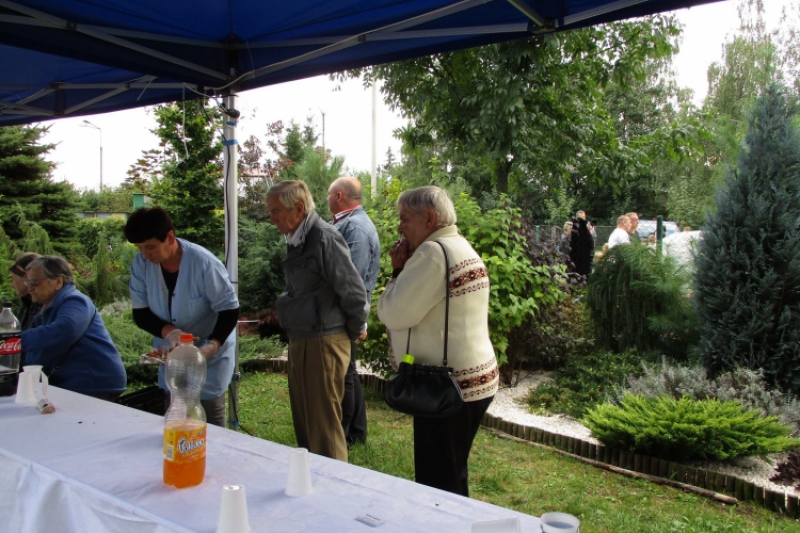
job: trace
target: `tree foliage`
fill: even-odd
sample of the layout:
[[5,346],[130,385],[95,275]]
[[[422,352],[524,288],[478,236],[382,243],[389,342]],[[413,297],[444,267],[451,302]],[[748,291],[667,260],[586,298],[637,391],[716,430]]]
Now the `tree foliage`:
[[200,99],[158,106],[155,111],[158,125],[155,132],[161,140],[165,158],[162,168],[163,179],[155,185],[153,193],[158,204],[168,212],[177,230],[177,234],[218,254],[223,250],[224,241],[221,211],[223,207],[222,172],[222,141],[217,133],[220,127],[220,111],[215,107],[207,107],[206,102]]
[[763,368],[767,379],[795,391],[800,391],[800,210],[800,133],[792,122],[797,113],[779,86],[772,85],[765,91],[749,121],[750,125],[737,169],[730,170],[717,197],[717,211],[708,216],[703,237],[698,248],[695,301],[700,321],[700,348],[704,363],[712,375],[741,366],[754,369]]
[[40,144],[41,137],[46,133],[46,128],[21,126],[0,127],[0,219],[3,229],[10,239],[17,241],[23,237],[23,231],[15,217],[17,213],[21,213],[25,219],[34,222],[46,230],[58,250],[63,254],[68,251],[76,219],[75,212],[76,195],[69,184],[54,182],[49,176],[54,164],[45,161],[44,157],[54,146],[50,144]]
[[653,17],[641,22],[618,23],[437,55],[374,67],[369,71],[351,71],[350,76],[364,75],[367,82],[380,78],[385,101],[414,121],[401,134],[406,152],[430,159],[428,149],[455,168],[461,167],[465,178],[478,196],[493,190],[520,196],[562,187],[572,178],[616,187],[620,180],[638,167],[637,156],[619,146],[611,119],[603,103],[603,88],[610,80],[623,86],[644,75],[643,64],[649,59],[672,53],[677,29],[668,17]]

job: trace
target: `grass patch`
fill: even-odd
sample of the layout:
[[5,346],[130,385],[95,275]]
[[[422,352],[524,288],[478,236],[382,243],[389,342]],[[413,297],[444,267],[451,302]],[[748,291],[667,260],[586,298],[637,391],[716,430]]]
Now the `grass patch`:
[[[759,533],[800,532],[800,524],[749,503],[733,507],[714,502],[700,496],[607,472],[548,451],[498,438],[481,429],[476,439],[470,459],[470,489],[473,498],[537,516],[549,511],[564,511],[580,518],[583,531],[594,533],[709,533],[718,532]],[[366,390],[370,434],[367,445],[354,445],[350,451],[350,463],[403,478],[413,479],[413,455],[412,418],[388,409],[379,395]],[[292,427],[286,375],[259,372],[244,375],[240,390],[240,423],[259,437],[291,446],[296,446]]]

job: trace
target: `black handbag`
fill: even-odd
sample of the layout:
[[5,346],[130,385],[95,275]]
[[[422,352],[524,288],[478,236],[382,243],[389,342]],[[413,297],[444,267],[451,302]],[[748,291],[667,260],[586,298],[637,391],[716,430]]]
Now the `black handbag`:
[[[394,410],[417,417],[442,418],[457,414],[462,408],[464,403],[462,391],[452,375],[453,369],[447,366],[447,358],[449,315],[449,263],[446,250],[440,241],[434,241],[441,246],[445,256],[445,288],[446,292],[445,309],[444,353],[442,366],[425,365],[401,362],[397,374],[387,382],[385,390],[385,402]],[[411,327],[409,329],[406,352],[408,354],[410,345]]]

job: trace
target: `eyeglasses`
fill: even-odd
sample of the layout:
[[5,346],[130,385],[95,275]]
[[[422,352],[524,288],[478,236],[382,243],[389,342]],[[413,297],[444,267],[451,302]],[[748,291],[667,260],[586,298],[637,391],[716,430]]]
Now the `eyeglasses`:
[[38,286],[48,278],[41,278],[43,279],[33,280],[26,280],[24,281],[24,285],[29,288],[34,286],[34,288]]

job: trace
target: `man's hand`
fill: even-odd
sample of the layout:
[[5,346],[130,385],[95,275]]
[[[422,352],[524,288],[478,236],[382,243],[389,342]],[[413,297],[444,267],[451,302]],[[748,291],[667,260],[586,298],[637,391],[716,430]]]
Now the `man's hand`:
[[367,338],[367,330],[365,329],[358,338],[354,342],[355,344],[359,344]]

